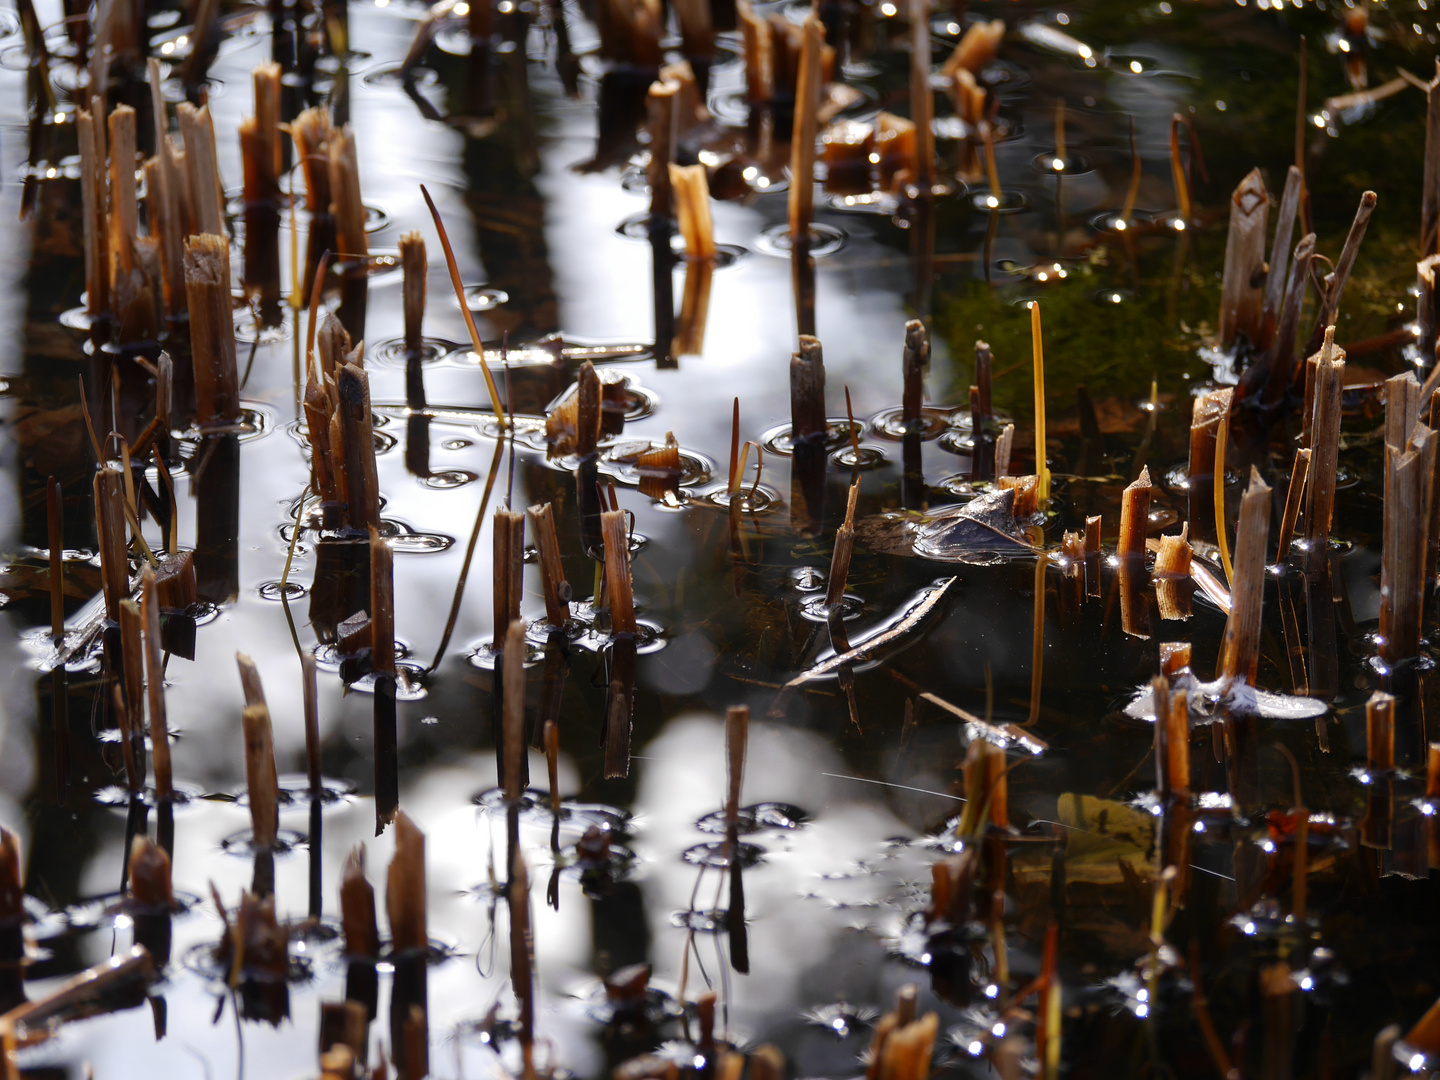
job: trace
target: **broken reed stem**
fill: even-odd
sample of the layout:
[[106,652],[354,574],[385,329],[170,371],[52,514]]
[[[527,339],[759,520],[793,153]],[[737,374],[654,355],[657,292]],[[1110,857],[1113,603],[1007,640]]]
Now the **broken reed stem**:
[[1232,607],[1226,623],[1221,656],[1221,673],[1228,682],[1239,678],[1254,687],[1260,646],[1261,612],[1265,574],[1265,558],[1270,526],[1270,488],[1261,479],[1257,470],[1252,467],[1249,486],[1242,499],[1237,529],[1235,572],[1231,585]]
[[576,429],[575,452],[582,460],[590,458],[596,451],[602,425],[603,391],[599,377],[591,361],[587,360],[581,365],[577,375],[576,410]]
[[1366,704],[1367,746],[1367,759],[1369,767],[1374,773],[1384,773],[1393,770],[1395,766],[1394,727],[1394,709],[1396,698],[1389,694],[1378,690],[1371,695]]
[[526,771],[525,706],[525,642],[526,624],[522,619],[515,619],[509,623],[504,635],[503,678],[503,713],[502,736],[503,789],[507,803],[515,804],[523,794]]
[[854,517],[859,491],[858,477],[849,487],[846,515],[843,523],[837,531],[829,576],[827,581],[826,604],[827,609],[843,601],[854,542]]
[[113,464],[105,463],[95,473],[93,484],[98,544],[101,557],[102,581],[107,617],[115,622],[119,622],[121,601],[130,596],[129,565],[126,553],[125,530],[124,484],[121,472]]
[[336,462],[342,473],[342,489],[345,493],[346,513],[350,529],[364,533],[380,525],[378,482],[368,373],[356,363],[346,362],[339,366],[336,376],[336,390],[338,401],[335,417],[342,435],[343,458]]
[[1169,795],[1184,797],[1190,789],[1189,724],[1187,691],[1183,689],[1172,689],[1168,696],[1168,707],[1165,717],[1156,716],[1156,722],[1165,726],[1165,774]]
[[558,774],[559,732],[557,724],[554,720],[546,719],[543,731],[543,739],[546,757],[550,807],[553,815],[557,818],[560,812],[561,803]]
[[185,244],[184,271],[188,306],[197,419],[202,427],[232,425],[240,420],[239,392],[231,292],[229,246],[223,235],[204,233],[188,238]]
[[1147,467],[1143,467],[1139,477],[1122,492],[1120,532],[1116,555],[1119,559],[1144,558],[1146,551],[1146,541],[1149,525],[1149,515],[1153,489]]
[[1212,482],[1216,539],[1228,585],[1234,588],[1234,574],[1228,541],[1228,528],[1225,512],[1225,465],[1229,431],[1228,413],[1219,420],[1214,453],[1214,472]]
[[530,922],[528,869],[518,844],[513,851],[507,894],[510,917],[510,950],[512,989],[520,1005],[519,1028],[523,1067],[522,1078],[533,1078],[535,1074],[532,1059],[534,1011],[533,939]]
[[738,397],[733,399],[732,425],[732,434],[729,465],[727,493],[732,501],[739,492],[741,479],[740,468],[740,409]]
[[1010,475],[1010,465],[1015,427],[1013,423],[1005,425],[996,441],[995,460],[995,479],[998,481]]
[[548,503],[530,507],[528,512],[539,555],[539,565],[548,621],[552,627],[563,628],[568,624],[570,613],[568,602],[571,590],[565,575],[560,553],[552,505]]
[[1324,298],[1317,313],[1315,328],[1311,333],[1311,349],[1318,347],[1326,328],[1333,326],[1338,313],[1340,301],[1378,199],[1376,193],[1368,190],[1363,193],[1355,216],[1340,255],[1330,276]]
[[493,581],[492,586],[494,642],[498,647],[505,638],[508,627],[520,617],[523,575],[524,514],[497,507],[493,521]]
[[814,196],[814,168],[818,126],[817,116],[823,85],[821,65],[824,42],[824,31],[819,18],[813,13],[807,16],[803,26],[794,112],[791,152],[791,178],[788,196],[788,220],[792,243],[797,243],[808,237],[813,214]]
[[423,348],[423,322],[426,304],[427,264],[425,242],[419,230],[405,233],[400,239],[399,247],[403,276],[404,343],[407,356],[420,358]]
[[330,183],[338,249],[337,257],[340,262],[352,264],[357,273],[364,273],[364,264],[368,254],[368,241],[365,229],[365,209],[362,200],[358,167],[358,156],[354,133],[349,124],[332,131],[328,142]]
[[652,82],[647,93],[647,129],[650,135],[649,160],[647,175],[651,190],[650,214],[653,221],[668,221],[672,216],[672,196],[669,167],[673,159],[676,130],[676,104],[680,90],[679,82],[667,80]]
[[1296,451],[1295,459],[1290,478],[1278,539],[1277,562],[1283,562],[1288,555],[1301,505],[1312,450],[1301,448]]
[[267,706],[262,704],[247,705],[243,710],[242,719],[247,786],[254,845],[257,850],[267,850],[274,846],[278,830],[278,785],[274,755],[270,716]]
[[1217,437],[1221,419],[1228,415],[1234,390],[1226,388],[1201,395],[1194,400],[1191,419],[1188,476],[1188,516],[1192,541],[1209,541],[1215,538],[1216,531],[1215,504],[1213,494]]
[[920,320],[911,320],[906,324],[904,347],[902,357],[902,422],[906,431],[919,430],[922,419],[924,391],[924,375],[930,358],[930,343],[927,331]]
[[[143,762],[143,733],[145,717],[145,702],[143,692],[144,674],[143,616],[139,604],[130,599],[121,600],[120,621],[121,647],[126,715],[130,725],[130,731]],[[139,773],[143,784],[144,768],[142,763]]]
[[1422,260],[1440,252],[1440,67],[1435,76],[1426,86],[1427,110],[1423,165],[1423,181],[1421,207],[1420,255]]
[[310,793],[314,797],[320,794],[322,785],[317,672],[315,657],[310,650],[301,650],[301,657],[307,776]]
[[501,430],[507,430],[511,424],[501,403],[498,388],[485,356],[485,351],[471,311],[467,303],[457,263],[439,211],[422,183],[420,190],[430,212],[439,236],[454,291],[464,317],[474,352],[480,364],[492,406]]
[[193,233],[225,236],[224,201],[217,155],[213,122],[208,105],[196,108],[188,102],[182,102],[177,108],[180,131],[185,146],[184,155],[191,211],[187,219],[187,230],[193,217]]
[[172,769],[164,693],[164,667],[162,657],[160,619],[160,602],[154,572],[147,564],[142,571],[142,610],[144,626],[144,663],[149,712],[149,727],[151,739],[151,757],[157,798],[161,800],[169,799],[173,793]]
[[58,645],[64,637],[64,533],[62,487],[53,475],[47,478],[46,494],[47,502],[48,564],[52,639]]
[[391,933],[391,949],[394,954],[411,950],[422,951],[428,949],[426,906],[425,836],[404,811],[400,809],[395,816],[395,841],[394,854],[387,873],[386,907]]
[[[1382,657],[1390,664],[1419,655],[1432,498],[1431,481],[1434,471],[1437,436],[1429,427],[1406,416],[1403,421],[1410,424],[1408,442],[1402,436],[1399,445],[1392,444],[1387,436],[1385,452],[1384,522],[1381,571],[1380,647]],[[1412,405],[1418,406],[1413,377],[1407,374],[1404,379],[1410,384]]]
[[1262,395],[1262,405],[1271,406],[1278,404],[1291,382],[1294,366],[1294,348],[1303,302],[1310,285],[1310,272],[1315,253],[1315,233],[1308,233],[1295,248],[1288,281],[1278,323],[1270,348],[1271,369]]
[[80,108],[77,115],[77,130],[80,159],[81,182],[87,313],[94,319],[109,310],[110,259],[109,248],[110,232],[107,209],[106,158],[103,115]]
[[792,421],[791,442],[797,445],[804,440],[824,437],[826,431],[825,374],[822,345],[818,339],[809,335],[800,335],[798,352],[792,354],[790,365],[790,388]]
[[1042,332],[1040,306],[1038,300],[1030,303],[1034,384],[1035,431],[1035,448],[1037,487],[1037,499],[1043,508],[1049,497],[1050,475],[1046,461],[1046,434],[1045,387]]
[[714,238],[713,220],[711,215],[708,176],[704,165],[684,166],[670,163],[669,176],[676,214],[678,230],[683,238],[687,257],[695,261],[712,259],[719,253]]
[[394,595],[393,551],[373,525],[369,531],[370,561],[370,618],[372,670],[378,674],[395,675]]
[[242,157],[244,197],[247,203],[279,203],[279,177],[282,166],[281,140],[279,126],[281,82],[281,69],[277,63],[262,63],[254,69],[252,76],[255,114],[241,122],[239,130]]
[[604,544],[604,563],[612,634],[633,634],[636,630],[629,548],[627,512],[619,510],[601,512],[601,527]]
[[1259,168],[1254,168],[1232,192],[1222,286],[1219,326],[1221,345],[1229,348],[1242,333],[1253,346],[1261,344],[1263,295],[1258,283],[1264,269],[1269,202]]
[[1312,360],[1314,367],[1310,438],[1311,459],[1307,475],[1305,506],[1306,569],[1310,572],[1317,570],[1328,558],[1328,545],[1333,508],[1338,459],[1342,388],[1345,364],[1343,351],[1334,345],[1334,326],[1327,327],[1320,351]]
[[1288,170],[1286,181],[1281,198],[1265,283],[1265,293],[1261,319],[1262,337],[1258,344],[1268,346],[1273,339],[1275,327],[1279,319],[1287,285],[1287,265],[1291,252],[1290,247],[1303,184],[1303,177],[1298,167],[1291,165]]
[[1179,131],[1184,122],[1182,117],[1178,113],[1172,115],[1170,135],[1170,154],[1172,177],[1177,199],[1177,206],[1181,228],[1187,228],[1191,219],[1191,205],[1184,165],[1180,156]]
[[727,832],[733,832],[738,825],[741,796],[747,752],[750,712],[747,706],[732,706],[728,709],[725,726],[727,778],[725,812]]

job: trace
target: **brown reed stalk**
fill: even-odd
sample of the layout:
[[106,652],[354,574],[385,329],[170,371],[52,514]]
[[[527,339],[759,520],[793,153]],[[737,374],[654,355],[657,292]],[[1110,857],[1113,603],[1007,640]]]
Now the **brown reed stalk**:
[[704,165],[677,165],[672,162],[668,167],[679,233],[684,239],[687,258],[698,261],[713,259],[718,252],[714,237],[714,229],[710,206],[710,196],[707,172]]
[[1142,468],[1141,475],[1122,492],[1120,532],[1116,554],[1119,559],[1144,558],[1146,551],[1146,540],[1148,532],[1150,507],[1153,488],[1147,468]]
[[902,356],[902,421],[907,431],[918,430],[921,423],[924,392],[924,376],[930,359],[930,343],[928,334],[921,320],[909,320],[905,328],[905,341]]
[[1188,523],[1179,535],[1161,536],[1153,571],[1157,602],[1161,618],[1167,620],[1187,620],[1191,613],[1189,584],[1192,556],[1187,534]]
[[1313,573],[1328,560],[1328,544],[1333,509],[1338,460],[1342,389],[1345,364],[1343,351],[1334,345],[1334,326],[1327,327],[1321,349],[1312,360],[1314,366],[1312,419],[1310,425],[1312,456],[1307,474],[1305,508],[1306,570]]
[[1269,204],[1260,170],[1256,167],[1244,178],[1232,193],[1219,315],[1220,339],[1222,346],[1230,347],[1242,333],[1253,346],[1261,344],[1263,321],[1263,293],[1258,283],[1263,275]]
[[612,634],[633,634],[637,628],[635,617],[630,561],[627,516],[624,511],[615,510],[601,512],[601,526],[604,543],[604,558],[607,590]]
[[77,113],[77,132],[80,161],[87,312],[93,318],[109,311],[110,279],[110,229],[108,221],[108,186],[106,178],[106,153],[102,112],[79,109]]
[[423,183],[420,190],[434,221],[446,261],[453,289],[465,320],[473,350],[480,364],[494,413],[502,430],[510,427],[506,411],[501,402],[499,391],[487,361],[483,344],[474,320],[473,314],[468,306],[456,259],[440,214]]
[[568,624],[570,615],[569,604],[570,588],[561,558],[552,505],[548,503],[530,507],[528,512],[539,555],[539,565],[548,621],[552,627],[563,628]]
[[516,803],[523,794],[526,770],[525,707],[525,641],[526,625],[523,620],[513,619],[504,631],[503,685],[502,760],[503,768],[502,785],[507,803]]
[[1273,339],[1276,325],[1279,321],[1288,281],[1287,267],[1291,252],[1290,245],[1304,185],[1302,172],[1292,164],[1288,170],[1285,184],[1279,206],[1278,215],[1266,274],[1264,300],[1261,319],[1262,337],[1256,344],[1268,347]]
[[365,208],[362,200],[355,135],[349,124],[332,131],[328,141],[329,161],[329,176],[338,249],[337,256],[341,262],[363,264],[368,256],[368,242],[365,226]]
[[1241,679],[1254,686],[1259,653],[1262,603],[1265,575],[1265,558],[1270,526],[1270,489],[1261,479],[1257,470],[1252,467],[1249,486],[1242,499],[1238,523],[1231,611],[1227,620],[1223,641],[1220,667],[1225,680]]
[[372,669],[378,674],[395,675],[394,587],[393,550],[373,525],[369,531],[370,561],[370,620]]
[[494,515],[492,532],[493,546],[493,584],[492,591],[494,636],[497,646],[502,642],[511,623],[520,617],[523,577],[524,514],[497,507]]
[[[177,107],[180,131],[185,147],[185,159],[194,233],[224,236],[224,203],[212,117],[207,105],[197,109],[187,101]],[[187,230],[192,223],[187,220]]]
[[824,82],[821,70],[824,30],[819,18],[813,12],[805,19],[796,90],[791,151],[791,177],[788,198],[788,220],[792,243],[798,243],[808,237],[813,215],[814,187],[813,177],[818,129],[817,116]]
[[270,715],[266,704],[245,705],[242,715],[247,786],[254,846],[261,851],[273,848],[278,833],[278,784],[274,754]]
[[1278,540],[1277,561],[1283,562],[1288,555],[1301,505],[1312,451],[1308,449],[1300,448],[1296,452],[1283,512]]
[[304,649],[301,653],[302,679],[302,689],[308,786],[312,797],[319,796],[322,787],[317,670],[314,654]]
[[281,70],[278,64],[268,62],[257,65],[252,74],[255,114],[241,121],[238,129],[242,155],[244,197],[247,203],[279,203],[279,178],[282,167],[280,120]]
[[848,493],[846,515],[843,523],[837,531],[829,576],[827,580],[826,605],[827,609],[843,601],[854,544],[854,517],[859,491],[858,478],[852,482]]
[[1234,389],[1226,388],[1200,395],[1194,399],[1191,419],[1188,483],[1188,513],[1191,539],[1199,541],[1213,542],[1217,537],[1213,483],[1219,426],[1230,410]]
[[164,801],[173,795],[172,769],[164,690],[164,668],[162,656],[159,591],[153,569],[147,564],[142,570],[142,608],[144,627],[144,662],[149,711],[149,728],[151,739],[151,757],[157,798]]
[[1168,696],[1168,706],[1166,714],[1163,718],[1157,714],[1156,722],[1165,726],[1165,749],[1166,755],[1165,772],[1169,794],[1180,797],[1188,795],[1191,785],[1190,773],[1189,718],[1187,690],[1174,688]]
[[1315,233],[1308,233],[1295,248],[1288,281],[1274,336],[1270,348],[1270,370],[1261,399],[1263,406],[1272,407],[1278,404],[1290,384],[1295,367],[1294,350],[1303,302],[1310,285],[1310,272],[1315,254]]
[[818,339],[809,335],[800,335],[798,352],[792,354],[790,365],[791,431],[792,441],[797,444],[806,439],[822,438],[827,430],[825,400],[825,374],[822,345]]
[[400,238],[399,247],[403,276],[402,287],[405,349],[408,356],[417,357],[421,355],[423,343],[423,323],[426,305],[427,273],[428,269],[424,239],[417,229],[407,233]]
[[64,638],[64,543],[63,498],[60,482],[52,475],[47,478],[46,492],[47,506],[48,581],[50,597],[51,629],[52,641],[58,645]]
[[102,585],[108,619],[118,622],[120,617],[120,604],[130,593],[128,560],[126,554],[125,529],[124,482],[120,470],[108,461],[97,470],[93,482],[97,537],[101,560]]
[[1423,160],[1420,241],[1420,256],[1424,259],[1440,253],[1440,63],[1436,63],[1436,76],[1426,84],[1427,111]]
[[1362,195],[1356,214],[1333,272],[1327,279],[1327,286],[1323,300],[1319,307],[1310,343],[1310,350],[1318,349],[1327,330],[1336,320],[1342,295],[1377,202],[1376,192],[1366,191]]
[[190,331],[197,418],[202,426],[223,426],[235,424],[240,418],[239,390],[231,293],[229,246],[222,234],[203,233],[188,238],[185,244],[184,272],[190,321]]
[[930,8],[929,0],[910,0],[910,41],[909,88],[911,119],[915,127],[916,136],[914,173],[912,179],[921,194],[930,194],[934,165],[933,93],[930,86],[931,60],[930,28],[929,24]]
[[995,459],[995,477],[997,482],[1010,474],[1010,466],[1015,428],[1013,424],[1005,424],[996,442]]
[[339,366],[336,376],[337,405],[332,421],[332,452],[334,444],[333,433],[338,429],[344,455],[339,470],[349,527],[362,534],[380,525],[378,482],[368,373],[356,363],[346,362]]

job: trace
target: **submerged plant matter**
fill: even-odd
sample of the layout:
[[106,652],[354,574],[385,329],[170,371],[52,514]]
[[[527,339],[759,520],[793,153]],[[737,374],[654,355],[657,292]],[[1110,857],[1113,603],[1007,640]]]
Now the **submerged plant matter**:
[[21,183],[0,186],[1,302],[15,314],[6,395],[5,706],[0,735],[0,1046],[6,1077],[134,1070],[163,1075],[722,1077],[1339,1077],[1440,1072],[1439,768],[1433,659],[1440,563],[1435,267],[1440,259],[1440,28],[1424,5],[1133,3],[1062,5],[609,0],[567,4],[277,0],[267,7],[20,3],[0,21],[0,158]]

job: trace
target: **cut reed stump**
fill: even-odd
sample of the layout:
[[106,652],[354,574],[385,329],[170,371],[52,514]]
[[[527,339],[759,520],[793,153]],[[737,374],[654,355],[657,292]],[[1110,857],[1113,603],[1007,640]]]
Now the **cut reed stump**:
[[1366,703],[1366,725],[1367,767],[1369,779],[1365,813],[1360,825],[1361,842],[1368,847],[1387,849],[1391,847],[1394,810],[1393,774],[1395,767],[1395,698],[1386,692],[1376,690]]
[[1270,527],[1270,489],[1261,479],[1258,472],[1252,467],[1249,486],[1242,499],[1238,523],[1232,589],[1232,608],[1226,624],[1221,653],[1221,672],[1226,681],[1241,680],[1254,686],[1259,653],[1262,603],[1265,577],[1265,559]]
[[358,845],[348,854],[343,867],[340,888],[341,919],[347,963],[346,1000],[360,1003],[365,1008],[368,1020],[375,1019],[378,1005],[378,980],[375,963],[379,956],[379,938],[374,890],[365,873],[365,847]]
[[1313,403],[1309,424],[1311,459],[1307,475],[1305,509],[1306,571],[1313,574],[1328,562],[1328,547],[1337,473],[1341,414],[1341,395],[1345,366],[1344,351],[1334,345],[1334,326],[1327,327],[1321,349],[1309,362],[1313,375],[1310,381],[1312,393],[1306,396]]
[[1213,492],[1217,438],[1221,421],[1229,416],[1234,389],[1226,388],[1201,395],[1194,400],[1190,432],[1189,470],[1187,483],[1190,536],[1192,540],[1213,543],[1217,538]]
[[1253,347],[1261,343],[1262,331],[1263,294],[1260,284],[1264,281],[1265,255],[1269,201],[1260,172],[1257,167],[1241,181],[1232,194],[1222,287],[1219,323],[1221,345],[1227,347],[1234,345],[1241,334]]
[[202,426],[230,426],[240,420],[239,392],[231,292],[228,242],[221,235],[203,233],[192,237],[185,242],[184,271],[190,320],[191,345],[197,418]]

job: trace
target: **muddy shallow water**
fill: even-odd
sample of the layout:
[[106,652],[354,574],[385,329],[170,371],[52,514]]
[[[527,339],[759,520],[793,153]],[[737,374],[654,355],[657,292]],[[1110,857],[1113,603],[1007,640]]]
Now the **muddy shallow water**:
[[[840,437],[814,495],[797,500],[790,456],[751,453],[744,484],[757,486],[736,539],[723,493],[737,396],[742,438],[780,447],[795,342],[783,175],[715,202],[716,270],[699,354],[654,350],[653,247],[644,233],[643,147],[595,161],[600,63],[581,55],[578,100],[566,97],[540,10],[521,4],[477,94],[466,39],[444,29],[408,88],[392,74],[424,9],[410,3],[353,2],[348,76],[322,60],[313,94],[342,83],[358,144],[372,255],[394,255],[401,235],[419,229],[430,247],[426,411],[407,410],[398,268],[370,277],[365,335],[384,517],[395,553],[399,804],[427,836],[430,1065],[446,1078],[518,1069],[505,884],[506,816],[495,789],[491,513],[553,500],[567,572],[578,601],[592,596],[571,461],[548,461],[534,425],[501,439],[418,185],[439,205],[499,381],[519,413],[533,415],[570,382],[587,349],[631,382],[625,440],[674,433],[691,464],[677,505],[642,496],[623,461],[601,469],[633,516],[639,651],[629,777],[606,779],[600,741],[611,665],[599,634],[564,657],[561,864],[591,824],[610,829],[604,875],[558,868],[545,796],[521,813],[536,960],[538,1061],[582,1077],[604,1076],[624,1057],[663,1048],[692,1068],[671,995],[720,990],[726,1037],[742,1047],[773,1043],[795,1076],[856,1076],[875,1019],[906,981],[941,1018],[935,1068],[981,1077],[1002,1030],[983,934],[959,989],[935,989],[913,916],[966,801],[960,773],[973,729],[933,697],[995,724],[1024,724],[1033,741],[1008,746],[1012,838],[1004,891],[1012,990],[1036,975],[1047,925],[1058,925],[1063,1071],[1078,1076],[1217,1074],[1191,1013],[1191,978],[1205,981],[1210,1014],[1246,1076],[1281,1023],[1294,1044],[1294,1076],[1354,1076],[1369,1068],[1371,1042],[1390,1023],[1408,1030],[1440,992],[1424,799],[1428,669],[1395,683],[1418,719],[1397,738],[1396,821],[1389,847],[1364,846],[1365,700],[1388,677],[1374,662],[1381,529],[1378,395],[1361,385],[1404,369],[1403,333],[1413,317],[1425,96],[1412,88],[1370,103],[1328,102],[1348,92],[1335,11],[1321,5],[976,3],[932,22],[933,60],[944,60],[963,22],[999,17],[1010,25],[989,73],[1004,137],[995,146],[1006,213],[989,213],[983,181],[918,205],[846,206],[817,198],[817,218],[834,250],[816,252],[816,332],[825,347],[831,419],[844,420],[848,388],[867,466],[860,471],[860,518],[969,497],[968,396],[974,343],[995,349],[995,402],[1017,425],[1016,461],[1032,469],[1028,300],[1040,299],[1045,317],[1053,504],[1030,535],[1048,549],[957,560],[857,547],[847,587],[851,643],[904,622],[919,599],[954,579],[915,625],[844,672],[785,686],[834,654],[816,613],[852,472]],[[1363,188],[1380,193],[1336,339],[1352,347],[1329,598],[1291,571],[1269,576],[1258,685],[1325,700],[1319,720],[1260,716],[1243,799],[1198,726],[1192,744],[1196,791],[1237,802],[1193,824],[1187,894],[1167,934],[1180,964],[1150,1001],[1143,961],[1166,818],[1143,798],[1154,786],[1151,723],[1125,713],[1159,666],[1158,642],[1189,641],[1201,677],[1212,675],[1225,615],[1200,592],[1188,622],[1162,622],[1152,605],[1144,636],[1124,628],[1107,562],[1088,581],[1052,558],[1064,530],[1100,513],[1113,545],[1120,490],[1146,465],[1156,479],[1153,531],[1174,531],[1188,512],[1184,483],[1191,397],[1225,375],[1211,363],[1229,190],[1256,164],[1276,197],[1294,153],[1296,52],[1309,39],[1303,135],[1319,248],[1334,257]],[[319,1004],[344,995],[344,955],[330,933],[296,935],[288,1019],[277,1027],[240,1019],[208,952],[223,930],[210,887],[229,907],[251,886],[236,651],[253,656],[267,689],[280,771],[303,792],[304,736],[297,650],[319,650],[323,773],[336,794],[314,814],[307,797],[282,806],[274,891],[281,915],[334,927],[344,855],[358,843],[381,895],[393,830],[376,835],[372,694],[348,688],[309,621],[317,544],[300,536],[283,576],[310,471],[295,399],[296,325],[286,318],[253,347],[238,308],[243,397],[254,430],[240,440],[233,585],[195,629],[194,659],[171,656],[165,674],[176,783],[173,957],[147,1004],[61,1027],[18,1055],[25,1076],[314,1076]],[[54,672],[47,632],[45,477],[65,485],[67,612],[73,623],[100,585],[79,385],[103,401],[104,367],[73,317],[81,298],[74,74],[62,61],[55,114],[31,124],[22,40],[13,13],[0,8],[0,328],[5,330],[0,823],[20,834],[29,900],[27,992],[35,998],[66,977],[130,948],[134,920],[106,909],[121,884],[130,808],[99,651]],[[776,804],[758,817],[743,878],[750,973],[730,972],[731,912],[711,816],[725,799],[724,709],[747,704],[752,714],[745,805]],[[209,89],[227,194],[238,198],[250,69],[269,56],[268,15],[229,10]],[[856,116],[906,108],[904,23],[881,4],[841,56],[841,74],[866,92]],[[894,416],[905,320],[920,316],[933,331],[926,398],[938,420],[922,452],[924,491],[904,485]],[[1370,85],[1429,70],[1437,25],[1422,3],[1376,5],[1367,46]],[[1266,814],[1293,807],[1290,764],[1296,758],[1312,828],[1308,933],[1291,924],[1289,867],[1274,858],[1282,831]],[[608,1026],[602,977],[649,963],[659,1020],[649,1042],[625,1042]],[[1236,453],[1231,518],[1242,466],[1256,463],[1282,500],[1299,421],[1284,420]],[[733,34],[710,70],[717,145],[744,132]],[[1173,228],[1170,118],[1190,119],[1202,155],[1189,154],[1194,221]],[[196,543],[195,444],[176,438],[179,537]],[[1280,957],[1295,970],[1287,1019],[1263,1012],[1257,973]],[[1133,241],[1111,227],[1130,183],[1129,119],[1144,168]],[[1077,383],[1095,404],[1102,444],[1082,446]],[[1054,176],[1054,103],[1065,100],[1068,171]],[[445,631],[477,513],[483,508],[453,632]],[[528,560],[522,612],[543,614],[538,569]],[[936,94],[942,162],[955,152],[945,95]],[[576,52],[595,46],[578,9],[566,11]],[[540,706],[540,649],[526,685],[530,715]],[[1316,607],[1329,613],[1330,644],[1313,645]],[[179,25],[155,11],[156,49]],[[545,759],[532,752],[532,787],[545,788]],[[372,1045],[392,1043],[383,1004]]]

